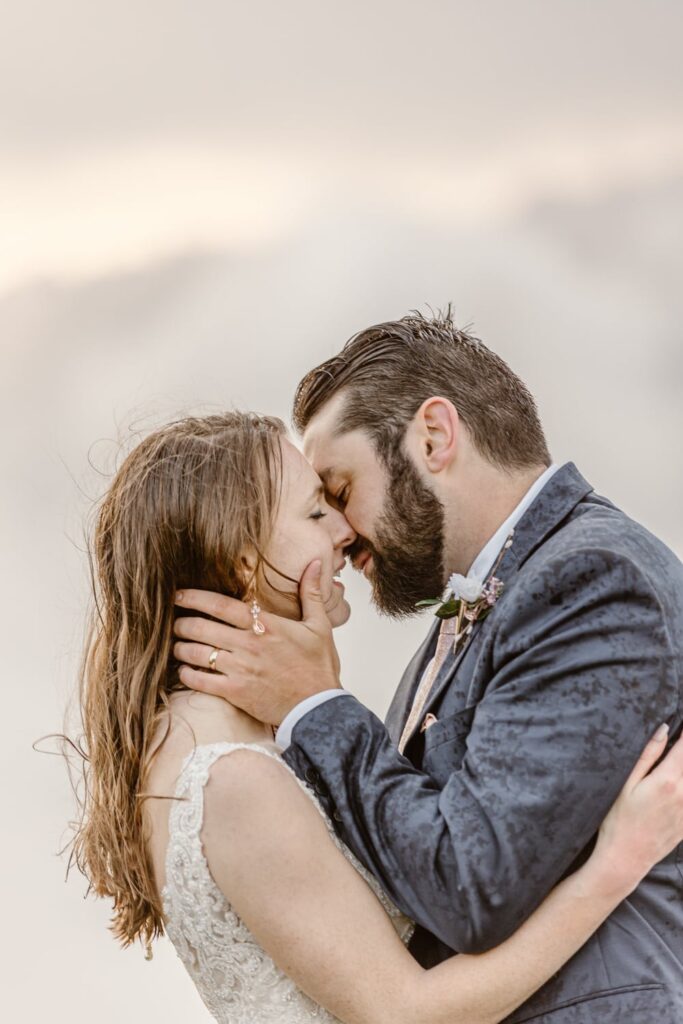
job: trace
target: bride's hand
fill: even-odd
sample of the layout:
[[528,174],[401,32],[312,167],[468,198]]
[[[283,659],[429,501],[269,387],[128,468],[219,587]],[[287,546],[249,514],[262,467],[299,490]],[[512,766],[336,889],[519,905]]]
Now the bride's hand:
[[669,854],[683,839],[683,737],[679,739],[658,765],[665,747],[668,729],[664,724],[648,743],[617,799],[601,826],[592,860],[610,884],[634,888],[653,866]]
[[306,698],[323,691],[341,688],[339,659],[321,592],[321,561],[317,560],[307,567],[300,582],[301,622],[263,612],[259,615],[266,628],[264,634],[255,637],[252,631],[252,614],[247,604],[223,595],[189,589],[176,595],[176,602],[182,609],[198,611],[209,618],[183,616],[176,619],[173,632],[178,639],[174,646],[174,656],[181,664],[179,676],[182,683],[193,689],[220,697],[237,706],[259,721],[278,726],[292,709]]

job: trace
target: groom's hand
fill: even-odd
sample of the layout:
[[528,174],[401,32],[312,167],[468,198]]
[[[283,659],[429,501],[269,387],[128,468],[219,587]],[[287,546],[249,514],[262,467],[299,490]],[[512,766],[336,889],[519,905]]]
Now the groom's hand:
[[[322,691],[341,687],[339,676],[339,660],[322,597],[320,585],[321,563],[313,562],[301,578],[300,593],[303,618],[300,622],[263,612],[258,615],[266,630],[261,636],[252,631],[253,619],[248,604],[219,594],[196,590],[177,592],[176,603],[182,608],[203,613],[212,619],[186,616],[176,618],[174,655],[181,663],[180,680],[190,688],[222,697],[262,722],[278,726],[289,711],[306,698]],[[213,651],[218,651],[213,659],[214,671],[210,659]]]

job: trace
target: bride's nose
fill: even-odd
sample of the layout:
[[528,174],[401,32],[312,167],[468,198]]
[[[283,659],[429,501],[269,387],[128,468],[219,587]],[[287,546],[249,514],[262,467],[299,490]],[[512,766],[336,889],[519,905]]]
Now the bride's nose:
[[357,535],[342,512],[337,509],[333,509],[329,514],[333,517],[331,524],[331,536],[335,549],[339,549],[347,547],[355,541]]

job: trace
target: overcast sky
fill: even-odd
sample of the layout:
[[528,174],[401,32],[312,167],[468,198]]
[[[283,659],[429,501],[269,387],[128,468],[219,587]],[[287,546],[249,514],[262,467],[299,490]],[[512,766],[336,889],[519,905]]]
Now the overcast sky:
[[[82,899],[83,884],[63,885],[64,863],[53,856],[73,808],[61,764],[30,752],[33,739],[58,728],[74,688],[88,590],[81,540],[84,517],[107,481],[89,466],[112,467],[119,438],[183,411],[239,406],[286,416],[298,377],[368,324],[446,302],[526,379],[537,397],[555,459],[574,459],[591,482],[683,554],[681,439],[683,435],[683,230],[683,76],[680,57],[683,7],[679,2],[540,0],[536,2],[276,2],[23,0],[4,7],[0,40],[0,462],[0,616],[5,624],[6,735],[1,754],[9,837],[2,847],[0,875],[7,888],[0,955],[10,968],[2,1002],[14,1020],[79,1024],[208,1019],[172,951],[164,943],[150,966],[137,951],[121,954],[106,931],[107,908]],[[345,684],[381,714],[426,623],[397,626],[373,615],[362,580],[349,580],[355,615],[339,636]]]
[[195,2],[111,0],[42,3],[24,0],[3,18],[0,83],[3,147],[10,152],[68,150],[154,139],[273,146],[336,151],[385,148],[403,154],[422,150],[432,156],[483,153],[547,134],[551,123],[561,132],[626,128],[633,123],[674,120],[681,111],[680,46],[683,12],[676,0],[658,0],[646,5],[636,0],[538,0],[534,2],[426,0],[417,7],[384,0],[340,5],[318,0],[235,5],[216,0]]
[[529,2],[425,2],[417,6],[385,2],[336,4],[315,2],[233,4],[211,0],[199,2],[24,1],[5,15],[0,43],[0,215],[5,241],[0,258],[0,289],[40,274],[84,276],[192,245],[258,244],[283,234],[322,205],[360,194],[383,206],[443,220],[492,218],[524,206],[539,194],[580,194],[635,181],[655,183],[683,167],[681,53],[683,11],[680,3],[564,0]]

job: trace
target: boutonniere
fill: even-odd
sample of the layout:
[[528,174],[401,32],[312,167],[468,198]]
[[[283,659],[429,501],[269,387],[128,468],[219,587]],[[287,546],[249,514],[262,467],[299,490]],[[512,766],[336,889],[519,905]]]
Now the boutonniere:
[[430,599],[418,602],[416,608],[436,607],[435,615],[442,620],[459,617],[471,623],[483,619],[491,610],[503,590],[503,581],[492,575],[484,582],[476,578],[453,574],[450,578],[442,598]]
[[504,584],[495,574],[505,554],[512,544],[513,531],[508,537],[488,578],[484,581],[474,577],[467,577],[456,573],[450,577],[445,592],[441,598],[427,599],[417,603],[416,608],[436,607],[435,615],[441,620],[456,619],[454,634],[454,649],[463,636],[471,633],[475,622],[482,621],[490,612],[499,598],[504,588]]

